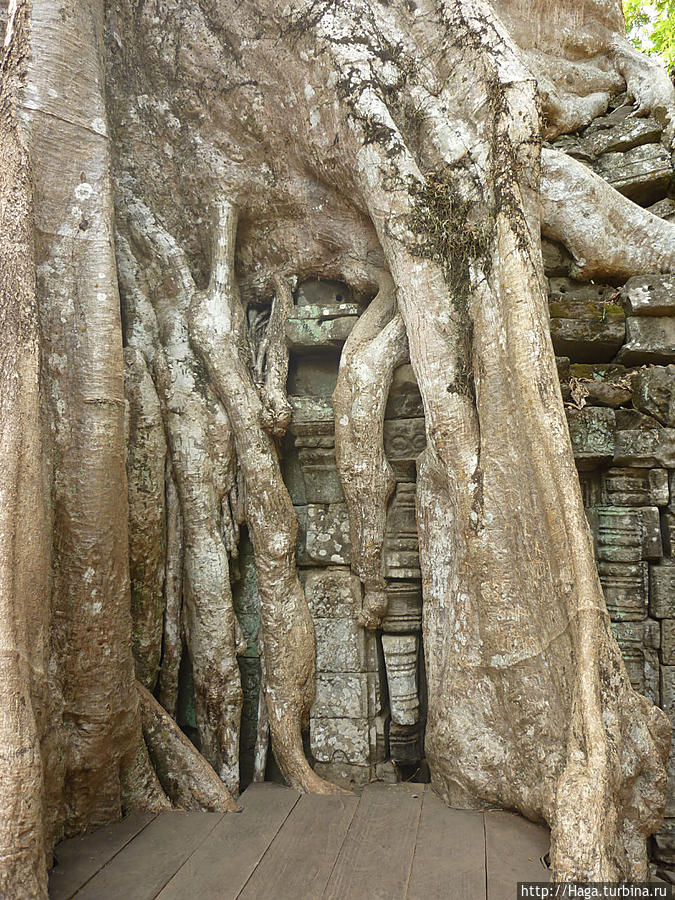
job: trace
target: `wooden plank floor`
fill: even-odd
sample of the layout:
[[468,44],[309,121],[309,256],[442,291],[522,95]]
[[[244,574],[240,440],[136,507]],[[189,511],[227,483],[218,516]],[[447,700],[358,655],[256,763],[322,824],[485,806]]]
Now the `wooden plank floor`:
[[441,900],[513,900],[517,881],[549,879],[541,858],[548,851],[548,831],[511,813],[499,811],[474,812],[448,809],[425,784],[368,785],[360,796],[304,796],[274,783],[251,785],[240,798],[238,812],[229,814],[170,812],[154,815],[135,813],[118,823],[60,844],[55,853],[58,863],[50,875],[51,900],[212,900],[385,900]]

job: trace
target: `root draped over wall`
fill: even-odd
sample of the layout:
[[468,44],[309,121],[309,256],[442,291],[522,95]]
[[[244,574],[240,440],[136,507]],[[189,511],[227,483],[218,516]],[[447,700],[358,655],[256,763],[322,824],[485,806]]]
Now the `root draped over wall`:
[[[581,95],[564,91],[568,50],[543,22],[549,2],[524,22],[517,0],[417,0],[270,3],[148,4],[98,2],[48,1],[28,6],[13,6],[30,65],[21,96],[31,174],[6,92],[20,89],[10,78],[0,87],[2,139],[14,155],[0,164],[0,186],[25,214],[5,245],[19,248],[6,270],[21,288],[17,300],[0,280],[1,315],[13,304],[25,312],[9,367],[21,373],[23,391],[2,393],[8,466],[0,482],[37,553],[19,580],[21,544],[2,543],[3,598],[13,591],[23,600],[0,608],[0,637],[8,652],[6,692],[31,701],[1,725],[4,768],[21,751],[29,799],[22,808],[11,784],[3,807],[36,824],[45,803],[45,841],[115,818],[133,803],[166,809],[165,791],[180,805],[227,809],[236,790],[242,696],[237,654],[245,649],[229,586],[240,526],[247,524],[255,552],[264,650],[264,692],[273,752],[288,783],[304,791],[333,791],[310,769],[300,737],[314,696],[315,666],[312,622],[295,568],[297,520],[280,471],[277,442],[288,424],[284,327],[294,277],[340,278],[363,296],[379,291],[345,346],[336,394],[336,451],[356,550],[354,567],[365,589],[363,623],[374,628],[386,609],[381,558],[385,510],[393,484],[382,444],[382,421],[392,370],[409,353],[424,403],[428,447],[420,463],[417,504],[424,597],[424,640],[429,683],[428,753],[435,789],[454,805],[505,805],[552,826],[554,875],[565,880],[646,879],[645,840],[663,813],[668,727],[661,713],[632,691],[607,617],[580,497],[546,321],[538,227],[567,244],[583,277],[673,269],[673,228],[627,202],[573,162],[540,147],[537,74],[551,135],[585,122],[625,83],[641,105],[672,121],[673,89],[620,38],[615,0],[598,0],[578,29],[588,52]],[[24,895],[44,896],[41,832],[29,847],[7,827],[0,833]],[[192,665],[201,758],[174,726],[181,660]],[[247,305],[271,303],[263,368],[255,374],[247,336]],[[611,245],[596,250],[577,210],[593,208],[601,227],[612,224]],[[39,462],[42,451],[49,467],[52,552]],[[127,472],[132,482],[127,510],[123,382],[126,362],[128,410]],[[14,489],[24,478],[33,511],[18,508]],[[29,183],[35,196],[35,260],[31,259]],[[626,241],[625,223],[650,239]],[[42,344],[41,398],[37,395],[38,343]]]

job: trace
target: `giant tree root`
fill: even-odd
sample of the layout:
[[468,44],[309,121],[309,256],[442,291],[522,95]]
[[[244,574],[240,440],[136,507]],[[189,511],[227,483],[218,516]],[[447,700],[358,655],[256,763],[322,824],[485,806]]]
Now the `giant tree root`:
[[543,149],[542,154],[542,168],[540,202],[542,231],[544,235],[564,243],[574,257],[573,276],[582,280],[601,278],[625,280],[633,275],[675,271],[675,225],[648,212],[620,194],[603,179],[580,162],[558,151]]
[[127,402],[126,459],[129,505],[129,539],[132,629],[132,646],[137,679],[150,690],[154,690],[159,673],[162,653],[162,638],[165,601],[164,591],[166,560],[165,466],[167,450],[159,400],[142,354],[135,348],[129,347],[124,350],[125,378],[125,395]]
[[395,485],[393,474],[384,452],[383,439],[384,414],[393,372],[407,357],[407,344],[404,325],[396,309],[396,292],[391,278],[387,274],[383,278],[378,294],[358,321],[345,344],[341,358],[337,385],[333,394],[336,462],[348,509],[352,550],[352,567],[365,587],[360,623],[370,629],[378,628],[387,610],[387,599],[382,556],[386,524],[387,504]]
[[[202,369],[190,346],[187,333],[187,309],[194,286],[184,256],[169,235],[158,226],[147,209],[139,203],[129,206],[127,225],[137,253],[151,260],[142,272],[128,242],[121,235],[118,240],[118,267],[129,343],[142,351],[148,362],[160,400],[181,510],[183,554],[183,593],[182,620],[194,675],[196,720],[204,756],[233,793],[237,791],[239,736],[242,695],[236,652],[238,637],[230,587],[228,559],[220,528],[222,501],[234,481],[229,422],[209,388]],[[180,585],[170,581],[166,625],[170,630],[170,661],[166,661],[163,698],[170,709],[176,701],[165,693],[177,685],[176,665],[179,660],[177,625]],[[175,508],[172,513],[172,543],[178,553],[180,544]],[[176,298],[171,306],[162,301],[167,277]]]
[[307,721],[314,694],[315,676],[315,657],[313,624],[297,574],[295,561],[297,518],[281,474],[276,450],[272,438],[264,431],[262,406],[241,352],[244,342],[244,317],[234,276],[234,257],[237,217],[236,208],[227,202],[217,204],[218,215],[210,285],[206,291],[194,294],[190,309],[190,335],[230,420],[245,488],[245,510],[255,556],[262,628],[264,640],[265,689],[273,751],[282,772],[291,786],[303,791],[321,793],[339,791],[314,773],[304,756],[301,731]]
[[[420,170],[404,121],[389,111],[387,97],[396,64],[388,57],[385,67],[363,33],[389,28],[381,19],[363,28],[378,7],[365,2],[344,12],[333,4],[313,19],[322,53],[351,86],[341,137],[354,154],[354,177],[377,230],[394,280],[425,411],[428,446],[418,479],[418,516],[424,599],[424,634],[429,690],[426,748],[435,788],[450,804],[464,805],[498,804],[551,824],[554,877],[563,880],[644,880],[648,874],[645,837],[657,827],[664,806],[668,727],[663,713],[633,691],[609,624],[579,490],[550,342],[539,242],[538,182],[539,132],[535,83],[489,5],[473,0],[447,0],[410,25],[410,40],[423,47],[440,30],[452,44],[453,64],[440,96],[447,109],[470,109],[450,142],[439,128],[425,146],[428,173]],[[417,76],[404,68],[398,83],[408,86]],[[360,47],[359,66],[354,65],[349,37]]]
[[181,809],[228,812],[236,809],[235,801],[217,774],[149,691],[138,681],[137,686],[140,704],[143,733],[155,770],[164,790],[175,806]]

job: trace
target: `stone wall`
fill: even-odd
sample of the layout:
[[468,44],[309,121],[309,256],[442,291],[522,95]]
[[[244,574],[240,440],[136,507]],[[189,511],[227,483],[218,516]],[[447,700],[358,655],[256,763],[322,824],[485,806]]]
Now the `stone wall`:
[[[346,507],[335,465],[332,393],[336,383],[340,350],[362,310],[352,299],[348,287],[331,281],[301,284],[286,332],[292,355],[288,386],[294,413],[283,454],[284,474],[299,518],[298,563],[317,632],[317,695],[311,714],[309,750],[317,769],[328,778],[351,786],[378,778],[424,777],[425,680],[421,631],[421,590],[415,515],[415,461],[425,445],[423,409],[411,367],[406,364],[396,371],[386,411],[385,449],[397,482],[388,515],[385,560],[390,609],[381,631],[374,635],[356,625],[362,589],[350,569],[351,552]],[[634,277],[625,284],[583,284],[569,278],[571,260],[564,247],[544,242],[543,251],[550,296],[551,329],[575,456],[608,609],[635,688],[663,707],[675,720],[675,276]],[[609,112],[580,134],[559,139],[555,146],[582,160],[623,193],[665,218],[675,217],[675,203],[671,198],[672,163],[655,120],[630,118],[631,109],[618,98]],[[656,853],[675,864],[675,766],[673,762],[666,825],[656,840]],[[244,550],[242,582],[235,592],[247,637],[255,633],[255,586],[246,568]],[[257,695],[257,649],[253,640],[243,661],[249,716],[254,714],[253,694]],[[242,752],[256,724],[245,722]]]

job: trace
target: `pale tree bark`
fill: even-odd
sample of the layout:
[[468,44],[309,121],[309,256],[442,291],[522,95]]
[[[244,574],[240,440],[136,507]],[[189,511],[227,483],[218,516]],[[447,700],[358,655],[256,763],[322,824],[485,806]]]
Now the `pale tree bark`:
[[[241,691],[236,655],[243,647],[228,582],[240,525],[246,520],[255,550],[264,652],[264,689],[273,751],[289,784],[302,790],[333,791],[310,769],[301,745],[316,680],[312,622],[295,568],[297,520],[280,472],[277,443],[288,423],[284,329],[292,279],[318,277],[344,279],[362,299],[380,290],[345,347],[336,395],[336,452],[348,505],[356,571],[365,586],[364,623],[374,627],[384,612],[382,542],[391,477],[382,445],[383,415],[391,373],[407,347],[423,398],[428,446],[419,468],[418,510],[429,699],[427,750],[435,789],[451,804],[509,806],[552,826],[554,875],[564,879],[646,878],[645,840],[663,814],[668,728],[663,715],[632,691],[608,623],[577,483],[547,325],[538,226],[570,246],[578,275],[614,278],[673,267],[672,227],[639,210],[573,162],[541,148],[539,140],[588,123],[623,88],[672,129],[674,91],[664,75],[627,45],[618,0],[546,2],[462,0],[333,0],[118,3],[108,5],[104,48],[103,0],[44,2],[33,6],[30,68],[22,100],[33,164],[36,261],[31,261],[28,177],[12,120],[3,120],[2,203],[18,203],[29,215],[8,226],[6,246],[23,248],[7,271],[23,290],[3,292],[27,317],[0,376],[18,372],[27,387],[2,399],[8,465],[0,484],[13,520],[2,519],[2,579],[26,602],[5,604],[0,623],[8,661],[4,691],[24,700],[1,725],[2,767],[24,750],[26,791],[9,779],[3,808],[34,824],[44,790],[47,846],[56,832],[73,832],[117,816],[129,804],[166,805],[143,741],[132,654],[124,433],[122,331],[114,250],[116,244],[128,361],[130,414],[139,413],[148,430],[129,429],[129,454],[135,522],[150,502],[148,550],[138,557],[138,674],[159,690],[165,709],[174,712],[183,639],[194,671],[197,722],[202,748],[224,788],[143,689],[144,732],[159,773],[177,803],[225,809],[237,784]],[[44,507],[40,494],[36,319],[30,306],[33,269],[38,277],[53,523],[50,694],[45,702]],[[19,890],[44,892],[40,836],[4,823],[3,838]],[[244,304],[266,305],[275,295],[258,384],[252,375]],[[24,512],[27,538],[19,544],[12,523]],[[115,176],[118,237],[114,239],[111,170]],[[25,14],[24,4],[10,4],[10,21]],[[39,741],[47,764],[41,785]],[[35,545],[30,562],[16,555]]]
[[[51,438],[53,533],[52,630],[54,693],[61,698],[67,750],[46,774],[60,800],[59,825],[71,833],[121,814],[123,794],[142,785],[151,792],[138,801],[161,805],[164,801],[145,754],[146,777],[138,777],[144,753],[131,659],[126,484],[124,465],[124,403],[121,335],[113,243],[107,125],[103,94],[102,49],[103,4],[91,3],[41,3],[33,6],[30,66],[22,101],[33,168],[39,304],[45,366],[42,385],[48,402]],[[133,784],[125,784],[126,772],[133,773]]]
[[378,629],[388,607],[383,562],[383,551],[386,523],[387,505],[395,486],[393,473],[384,452],[383,437],[384,415],[393,373],[408,356],[405,328],[397,311],[395,288],[390,276],[382,277],[379,292],[352,331],[342,352],[337,386],[333,394],[336,460],[349,514],[351,543],[353,548],[352,567],[361,580],[364,590],[361,624],[370,629]]
[[244,315],[234,276],[234,256],[238,210],[226,200],[216,203],[216,222],[210,284],[206,291],[194,293],[190,307],[190,334],[230,419],[244,484],[246,517],[255,554],[261,623],[264,643],[264,686],[272,745],[279,767],[290,785],[301,790],[321,793],[340,792],[338,788],[322,780],[310,767],[303,753],[301,730],[308,722],[315,684],[315,658],[313,625],[295,565],[297,518],[281,474],[275,444],[263,429],[263,409],[242,354],[244,343]]
[[0,455],[3,461],[0,473],[0,754],[0,895],[18,898],[46,898],[45,842],[42,765],[40,742],[48,727],[49,699],[46,688],[46,671],[48,656],[48,577],[49,557],[47,501],[42,466],[42,442],[39,388],[39,342],[32,232],[33,218],[31,180],[28,156],[20,134],[16,113],[17,93],[25,73],[29,43],[30,23],[27,3],[17,3],[10,10],[6,36],[0,55],[0,320]]
[[[122,6],[109,23],[137,48],[135,65],[123,45],[110,64],[120,143],[116,161],[118,181],[158,212],[207,290],[193,290],[191,336],[229,418],[246,487],[247,516],[254,535],[263,612],[267,678],[305,687],[289,706],[297,723],[310,700],[311,672],[295,677],[299,658],[311,669],[310,634],[300,620],[269,644],[267,577],[276,587],[292,577],[293,513],[278,485],[273,446],[260,440],[261,415],[241,354],[243,320],[236,293],[261,305],[274,293],[275,277],[338,277],[363,295],[380,287],[372,270],[388,270],[399,307],[362,339],[384,298],[367,312],[345,351],[336,400],[336,450],[350,514],[356,571],[362,574],[373,625],[383,612],[381,550],[384,511],[391,484],[381,443],[383,403],[392,362],[380,351],[393,322],[402,321],[424,405],[428,445],[417,486],[424,599],[424,636],[430,688],[427,749],[435,787],[451,803],[509,805],[552,825],[555,873],[562,878],[646,876],[645,838],[663,811],[666,719],[632,691],[608,623],[575,473],[550,342],[539,243],[539,219],[551,219],[549,197],[577,179],[578,189],[559,203],[550,230],[565,242],[568,226],[578,271],[586,277],[600,255],[617,278],[629,266],[669,268],[670,229],[625,206],[613,190],[610,204],[652,231],[633,253],[592,251],[597,228],[576,227],[575,208],[592,202],[599,182],[546,154],[543,211],[540,207],[540,137],[579,127],[606,110],[611,94],[627,87],[642,111],[672,119],[673,91],[665,76],[628,47],[618,0],[601,0],[587,5],[451,0],[441,3],[322,2],[219,4],[191,10],[179,38],[168,25],[174,5],[162,3],[164,42],[150,17]],[[139,121],[155,135],[188,123],[193,141],[172,140],[176,160],[161,158],[136,136]],[[180,205],[152,175],[162,166],[174,167]],[[204,196],[227,199],[215,229],[203,212]],[[284,566],[271,570],[266,555],[278,526]],[[376,414],[367,428],[353,409],[368,397]],[[270,703],[271,742],[280,756],[286,752]],[[274,515],[261,503],[262,472],[273,490]],[[377,478],[358,496],[359,473],[374,469]],[[151,83],[155,99],[139,104],[134,94]],[[283,592],[297,600],[286,626],[303,605],[292,584]],[[540,128],[536,76],[543,96],[545,120]],[[235,256],[234,207],[241,211]],[[209,259],[211,232],[220,249]]]

